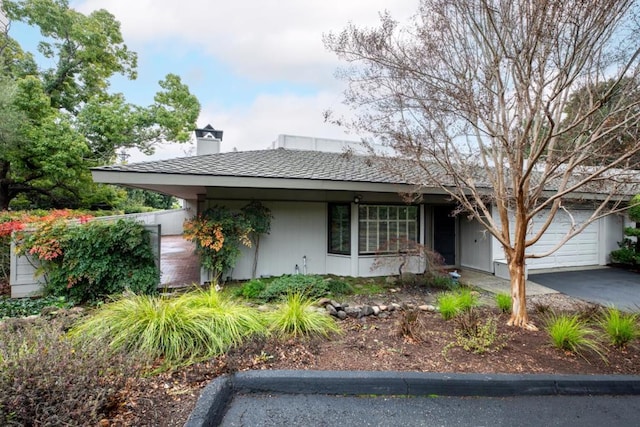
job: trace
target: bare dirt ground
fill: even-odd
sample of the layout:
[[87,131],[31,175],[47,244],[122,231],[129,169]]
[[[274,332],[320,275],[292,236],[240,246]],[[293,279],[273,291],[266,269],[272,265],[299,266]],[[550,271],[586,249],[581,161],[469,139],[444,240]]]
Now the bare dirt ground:
[[[215,377],[226,373],[254,369],[353,370],[385,370],[389,371],[563,374],[640,374],[640,349],[636,344],[623,350],[604,346],[605,362],[599,355],[587,352],[579,355],[564,352],[552,347],[547,334],[543,330],[536,332],[524,331],[506,326],[507,315],[498,313],[497,309],[485,307],[478,310],[479,318],[483,320],[491,317],[496,319],[498,338],[494,350],[481,354],[474,354],[452,344],[456,342],[454,331],[456,324],[454,320],[444,321],[438,313],[415,310],[416,318],[407,318],[407,309],[389,313],[387,317],[370,316],[359,319],[350,318],[340,323],[343,333],[328,340],[321,339],[281,342],[270,340],[255,341],[222,357],[173,372],[145,378],[131,378],[128,386],[122,391],[120,402],[108,419],[103,420],[103,425],[182,426],[187,419],[203,387]],[[541,327],[549,311],[577,311],[589,316],[595,313],[593,305],[557,293],[528,298],[531,320]],[[356,298],[350,303],[388,303],[393,302],[421,304],[433,301],[433,295],[421,288],[405,288],[392,293]],[[486,301],[490,296],[482,295]]]

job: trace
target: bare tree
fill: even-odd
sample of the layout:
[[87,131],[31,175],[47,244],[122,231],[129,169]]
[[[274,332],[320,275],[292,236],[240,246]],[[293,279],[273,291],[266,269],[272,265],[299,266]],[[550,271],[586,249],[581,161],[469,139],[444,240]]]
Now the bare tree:
[[[640,150],[640,139],[625,145],[625,151],[611,157],[614,142],[640,124],[639,100],[611,96],[616,93],[637,93],[637,88],[624,87],[637,82],[640,40],[637,36],[636,2],[625,0],[421,0],[419,10],[408,26],[402,27],[387,14],[382,14],[380,28],[359,28],[351,24],[342,33],[325,35],[325,45],[350,64],[338,73],[348,84],[345,100],[356,112],[355,120],[334,119],[374,141],[388,145],[401,156],[420,166],[420,179],[414,179],[416,186],[443,189],[458,205],[457,211],[478,220],[503,246],[511,277],[512,313],[509,324],[535,330],[528,318],[525,303],[525,259],[548,256],[600,217],[623,209],[635,181],[636,155]],[[571,226],[555,247],[541,254],[529,250],[543,235],[561,210],[571,218]],[[588,202],[593,214],[585,221],[574,220],[570,210]],[[565,111],[572,94],[581,89],[587,94],[569,116]]]

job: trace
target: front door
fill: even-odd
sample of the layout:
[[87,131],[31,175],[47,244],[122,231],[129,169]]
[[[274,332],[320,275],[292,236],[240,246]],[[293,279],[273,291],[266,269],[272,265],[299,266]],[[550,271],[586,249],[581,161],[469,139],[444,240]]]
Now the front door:
[[434,250],[443,256],[446,265],[456,265],[456,222],[455,217],[451,216],[452,206],[434,206],[433,211],[433,240]]

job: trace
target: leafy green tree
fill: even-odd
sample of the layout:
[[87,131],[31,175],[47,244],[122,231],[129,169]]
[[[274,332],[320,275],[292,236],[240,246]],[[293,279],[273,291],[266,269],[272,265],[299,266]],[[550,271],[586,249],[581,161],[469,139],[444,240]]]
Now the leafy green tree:
[[9,32],[0,33],[0,146],[0,209],[7,209],[13,199],[26,200],[31,207],[70,207],[113,206],[122,200],[122,191],[94,184],[88,169],[95,165],[114,162],[119,149],[136,147],[147,153],[153,153],[154,142],[167,141],[187,142],[200,110],[199,102],[177,75],[169,74],[159,83],[161,90],[156,94],[153,104],[145,107],[128,103],[123,93],[109,93],[109,79],[117,74],[136,79],[137,56],[124,45],[119,22],[108,11],[100,10],[84,15],[70,8],[67,0],[3,0],[0,5],[9,20],[23,22],[40,31],[43,40],[38,44],[38,51],[53,67],[40,68],[32,52],[25,52],[17,41],[11,38]]

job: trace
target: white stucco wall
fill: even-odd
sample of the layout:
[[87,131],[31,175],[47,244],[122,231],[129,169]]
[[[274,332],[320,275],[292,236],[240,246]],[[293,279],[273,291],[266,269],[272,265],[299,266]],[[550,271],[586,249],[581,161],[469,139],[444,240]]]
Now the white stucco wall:
[[[270,209],[273,216],[270,234],[261,236],[256,276],[277,276],[285,274],[294,274],[297,263],[300,274],[304,272],[304,258],[306,255],[306,273],[311,274],[325,274],[327,270],[327,215],[325,203],[307,202],[262,202]],[[251,279],[254,253],[254,248],[243,247],[241,256],[231,274],[232,278],[238,280]],[[249,201],[209,201],[209,205],[221,205],[233,209],[239,209]]]

